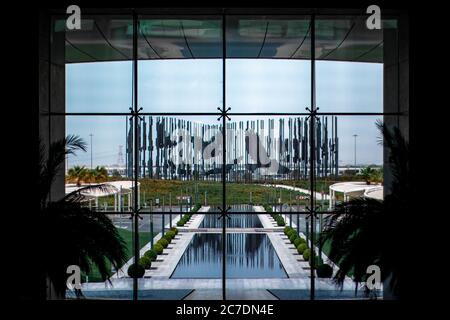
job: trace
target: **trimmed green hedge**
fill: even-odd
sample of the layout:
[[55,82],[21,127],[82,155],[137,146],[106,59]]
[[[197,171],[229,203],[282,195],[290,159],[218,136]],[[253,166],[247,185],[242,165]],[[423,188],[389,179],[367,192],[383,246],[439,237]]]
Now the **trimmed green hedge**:
[[201,204],[196,204],[192,210],[189,212],[196,212],[201,208]]
[[300,254],[303,254],[306,249],[308,249],[308,247],[306,243],[301,243],[295,248],[297,248],[297,252]]
[[158,240],[157,243],[158,244],[160,244],[163,248],[167,248],[167,247],[169,243],[165,238],[162,238]]
[[294,230],[292,227],[288,226],[287,225],[284,229],[284,234],[287,235],[288,235],[288,233],[292,230]]
[[181,219],[177,222],[177,226],[184,226],[185,223],[189,221],[189,220],[192,216],[192,214],[184,214]]
[[145,268],[139,263],[137,264],[132,264],[129,266],[127,272],[129,277],[130,276],[132,278],[141,278],[144,276],[145,272]]
[[296,233],[297,232],[293,233],[289,236],[289,240],[292,241],[290,242],[294,244],[295,240],[299,237]]
[[285,222],[282,216],[278,214],[272,213],[274,214],[271,214],[272,217],[276,222],[278,226],[285,226]]
[[150,269],[152,262],[151,264],[151,259],[148,257],[144,255],[144,256],[139,259],[139,264],[143,266],[146,269]]
[[331,278],[333,274],[333,269],[330,265],[326,264],[322,264],[318,266],[316,270],[317,276],[319,278]]
[[148,257],[151,261],[155,261],[157,257],[157,252],[152,249],[149,250],[144,253],[144,256]]
[[306,244],[306,240],[302,238],[299,236],[294,240],[294,244],[296,248],[297,247],[301,244],[304,243]]
[[292,229],[291,230],[290,229],[286,235],[289,237],[292,235],[296,235],[297,234],[296,230]]
[[175,232],[173,231],[169,231],[166,233],[166,237],[167,236],[172,240],[175,236]]
[[172,227],[171,229],[170,227],[170,231],[172,231],[176,234],[174,235],[177,235],[179,231],[178,230],[176,227]]
[[159,255],[163,253],[164,248],[161,244],[157,243],[155,244],[154,244],[153,248],[155,252]]
[[163,239],[164,239],[169,243],[171,243],[172,239],[172,237],[166,233],[162,238]]
[[303,253],[303,257],[305,261],[309,261],[311,254],[311,250],[308,248],[304,250]]

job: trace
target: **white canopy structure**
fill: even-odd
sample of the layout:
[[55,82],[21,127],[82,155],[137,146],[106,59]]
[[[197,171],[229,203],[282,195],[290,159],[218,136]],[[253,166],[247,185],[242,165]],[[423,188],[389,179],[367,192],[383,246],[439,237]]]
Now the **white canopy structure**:
[[[112,182],[102,183],[100,184],[106,187],[101,189],[84,190],[80,192],[89,202],[90,207],[91,205],[91,201],[95,201],[95,207],[98,208],[99,206],[98,202],[100,197],[114,196],[114,211],[124,211],[125,207],[127,212],[131,206],[132,196],[132,191],[134,187],[134,181],[110,181]],[[65,193],[68,194],[75,191],[91,185],[92,184],[84,184],[80,186],[76,186],[75,184],[66,184],[65,189]],[[138,201],[139,204],[140,184],[138,181],[137,185],[138,189],[137,191]],[[127,197],[126,202],[125,200],[125,196]]]
[[329,186],[329,208],[331,209],[335,206],[336,200],[336,193],[342,193],[344,196],[344,201],[348,201],[350,198],[363,197],[371,198],[381,200],[383,200],[383,186],[379,184],[373,185],[369,185],[365,182],[359,182],[354,181],[348,182],[337,183]]

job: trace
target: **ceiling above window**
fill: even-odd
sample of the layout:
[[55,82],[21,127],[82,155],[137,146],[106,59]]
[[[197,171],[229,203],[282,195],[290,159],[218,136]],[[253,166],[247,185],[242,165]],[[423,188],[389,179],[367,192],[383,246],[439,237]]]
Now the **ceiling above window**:
[[[298,59],[311,59],[311,21],[309,16],[274,16],[227,16],[226,45],[227,58]],[[179,18],[175,19],[144,16],[140,16],[138,24],[138,59],[148,60],[155,59],[179,59],[222,58],[222,17],[212,16],[204,16],[192,18]],[[83,17],[81,30],[65,30],[64,19],[55,24],[55,32],[65,35],[65,51],[66,63],[131,60],[133,56],[133,25],[131,17],[95,16],[97,17]],[[370,30],[365,27],[366,17],[343,17],[317,16],[315,32],[315,54],[317,60],[373,62],[381,63],[383,59],[383,31],[387,28],[395,28],[395,20],[383,21],[383,28],[379,30]]]

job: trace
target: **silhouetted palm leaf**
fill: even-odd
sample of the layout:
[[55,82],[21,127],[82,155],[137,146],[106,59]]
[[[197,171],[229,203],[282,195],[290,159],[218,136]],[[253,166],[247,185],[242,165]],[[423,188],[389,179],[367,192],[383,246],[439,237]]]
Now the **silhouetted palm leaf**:
[[335,207],[335,212],[327,217],[325,228],[319,239],[322,245],[326,242],[330,243],[330,259],[338,264],[339,269],[334,278],[337,284],[342,287],[346,275],[352,272],[354,281],[357,283],[363,280],[369,265],[376,265],[380,267],[382,280],[390,279],[390,285],[394,293],[400,298],[401,262],[400,253],[406,244],[398,235],[403,230],[405,216],[408,212],[410,199],[409,166],[409,148],[398,127],[391,130],[381,122],[376,123],[383,136],[383,142],[389,155],[388,159],[389,167],[392,177],[391,190],[385,189],[386,196],[383,201],[371,199],[352,199]]
[[48,202],[48,198],[52,184],[66,156],[74,153],[78,150],[85,151],[86,145],[83,140],[75,136],[69,136],[65,139],[55,142],[50,145],[48,158],[44,156],[45,149],[41,144],[39,157],[40,171],[40,189],[41,211],[44,222],[44,258],[47,274],[53,285],[58,296],[64,296],[66,291],[67,267],[71,265],[78,265],[81,271],[87,273],[91,272],[91,265],[95,265],[99,270],[101,277],[105,280],[109,278],[111,272],[108,268],[108,262],[117,269],[125,262],[126,250],[125,243],[112,222],[107,215],[101,212],[95,212],[81,205],[81,201],[87,198],[82,192],[90,191],[111,192],[113,187],[108,185],[100,184],[83,187],[67,195],[58,201]]

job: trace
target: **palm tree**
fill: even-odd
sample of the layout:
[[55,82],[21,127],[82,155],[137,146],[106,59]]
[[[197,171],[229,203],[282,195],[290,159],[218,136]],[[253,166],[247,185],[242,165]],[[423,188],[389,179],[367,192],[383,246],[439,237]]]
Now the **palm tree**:
[[360,176],[363,178],[367,185],[370,185],[372,180],[373,180],[374,176],[376,172],[377,171],[369,166],[367,166],[361,170]]
[[68,172],[68,180],[71,182],[75,182],[78,187],[82,186],[81,185],[81,182],[83,182],[86,180],[87,170],[84,166],[73,166],[75,167],[69,169]]
[[[39,163],[39,177],[40,209],[43,220],[44,254],[44,261],[46,273],[58,297],[64,297],[66,291],[67,267],[71,265],[78,265],[82,272],[89,273],[92,266],[96,266],[104,280],[110,277],[109,263],[117,269],[125,262],[125,244],[111,220],[103,212],[94,212],[87,208],[83,207],[81,203],[84,198],[81,192],[93,189],[108,189],[108,186],[99,184],[81,188],[57,201],[48,201],[51,187],[59,170],[67,155],[74,154],[77,150],[86,151],[86,143],[78,137],[71,135],[64,139],[55,142],[50,145],[48,152],[49,156],[45,158],[45,149],[40,142]],[[78,295],[82,293],[77,291]]]
[[400,255],[408,244],[402,241],[398,235],[405,223],[403,212],[408,212],[411,191],[409,176],[409,147],[398,128],[391,130],[380,122],[376,123],[382,134],[385,145],[389,153],[388,162],[392,177],[392,184],[388,193],[382,201],[366,198],[357,198],[337,205],[334,213],[328,216],[324,230],[318,239],[322,245],[327,241],[330,245],[329,258],[339,266],[339,270],[334,277],[336,284],[342,288],[346,274],[352,274],[357,287],[359,282],[364,281],[368,265],[379,265],[381,272],[381,280],[389,285],[394,295],[399,298],[402,296],[401,287],[401,271],[402,259]]
[[92,180],[97,183],[106,182],[108,178],[108,173],[105,167],[101,166],[102,167],[98,166],[95,169],[91,170]]

